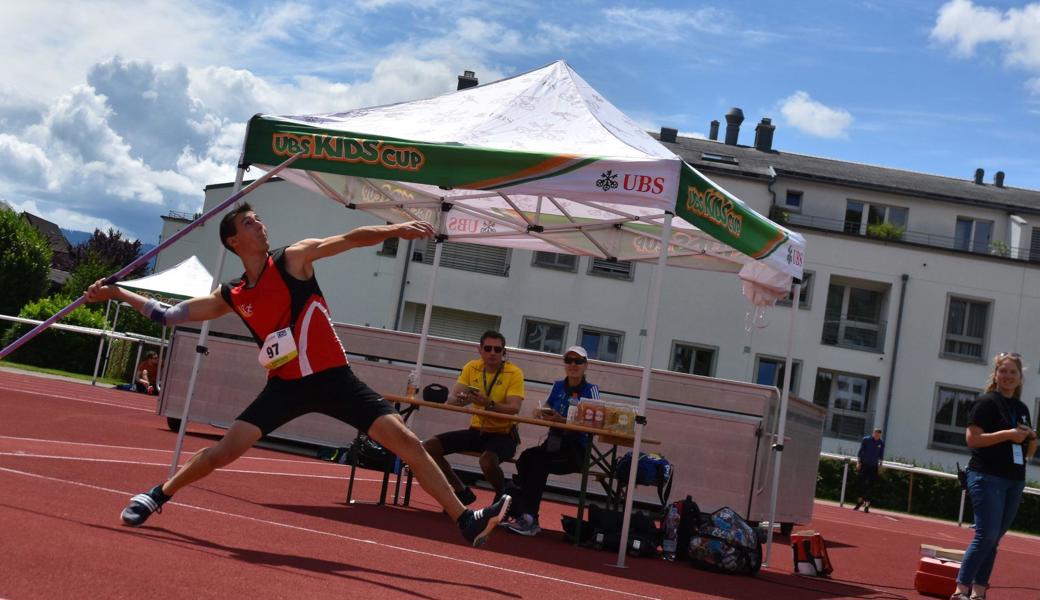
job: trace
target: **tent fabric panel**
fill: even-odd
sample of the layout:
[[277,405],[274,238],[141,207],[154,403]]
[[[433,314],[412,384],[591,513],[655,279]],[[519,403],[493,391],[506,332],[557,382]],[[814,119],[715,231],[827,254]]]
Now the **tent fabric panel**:
[[119,287],[147,295],[156,296],[161,299],[184,300],[209,294],[213,289],[213,277],[202,264],[197,257],[193,255],[180,263],[161,272],[137,279],[116,282]]

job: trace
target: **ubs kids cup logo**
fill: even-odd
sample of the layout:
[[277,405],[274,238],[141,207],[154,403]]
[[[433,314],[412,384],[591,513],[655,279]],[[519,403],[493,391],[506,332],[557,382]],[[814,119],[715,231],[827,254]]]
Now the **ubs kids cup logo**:
[[688,186],[688,193],[686,203],[686,209],[696,215],[706,219],[712,223],[722,227],[737,238],[741,235],[743,218],[735,209],[733,201],[714,188],[709,188],[703,191],[694,186]]
[[272,150],[276,156],[287,157],[303,152],[302,158],[311,158],[352,163],[362,163],[381,166],[390,169],[410,171],[420,171],[425,162],[425,156],[419,149],[409,146],[400,146],[376,140],[363,139],[319,134],[299,135],[288,133],[278,133],[272,137]]

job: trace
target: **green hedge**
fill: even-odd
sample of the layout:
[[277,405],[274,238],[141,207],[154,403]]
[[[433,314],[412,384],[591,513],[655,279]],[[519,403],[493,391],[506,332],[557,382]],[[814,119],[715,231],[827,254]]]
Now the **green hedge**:
[[[10,355],[10,361],[86,374],[93,373],[100,338],[92,335],[57,330],[52,328],[41,333]],[[25,305],[19,313],[19,317],[41,320],[47,319],[72,302],[67,296],[55,295]],[[61,320],[62,324],[104,329],[106,322],[103,313],[80,306]],[[33,326],[18,324],[5,332],[0,346],[6,346],[30,330]]]
[[[889,510],[907,512],[909,499],[910,514],[956,521],[960,502],[960,488],[957,479],[913,474],[912,496],[910,492],[910,472],[888,468],[883,470],[874,491],[874,499],[872,506]],[[840,496],[843,467],[843,462],[837,459],[821,458],[817,477],[816,498],[838,501]],[[1040,533],[1040,496],[1025,493],[1012,529],[1035,534]],[[850,465],[845,497],[846,503],[854,503],[858,495],[854,460]],[[965,499],[964,523],[971,523],[973,518],[970,499]],[[1027,482],[1032,487],[1037,487],[1035,482]],[[929,465],[933,470],[941,470]]]

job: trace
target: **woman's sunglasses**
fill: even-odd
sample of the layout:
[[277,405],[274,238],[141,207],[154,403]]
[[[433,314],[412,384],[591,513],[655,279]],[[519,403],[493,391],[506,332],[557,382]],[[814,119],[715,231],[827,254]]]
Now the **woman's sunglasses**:
[[499,354],[504,352],[504,347],[498,346],[484,345],[483,348],[484,352],[490,353],[493,352]]
[[570,364],[583,365],[587,363],[587,359],[579,357],[570,357],[568,356],[563,359],[566,364]]

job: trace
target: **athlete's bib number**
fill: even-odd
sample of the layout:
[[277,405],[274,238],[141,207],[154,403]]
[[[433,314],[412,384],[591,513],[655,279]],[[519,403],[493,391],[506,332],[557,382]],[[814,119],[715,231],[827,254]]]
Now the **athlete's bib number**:
[[299,354],[290,328],[284,328],[268,335],[264,342],[258,355],[258,359],[261,365],[267,369],[272,370],[277,368],[290,361]]

